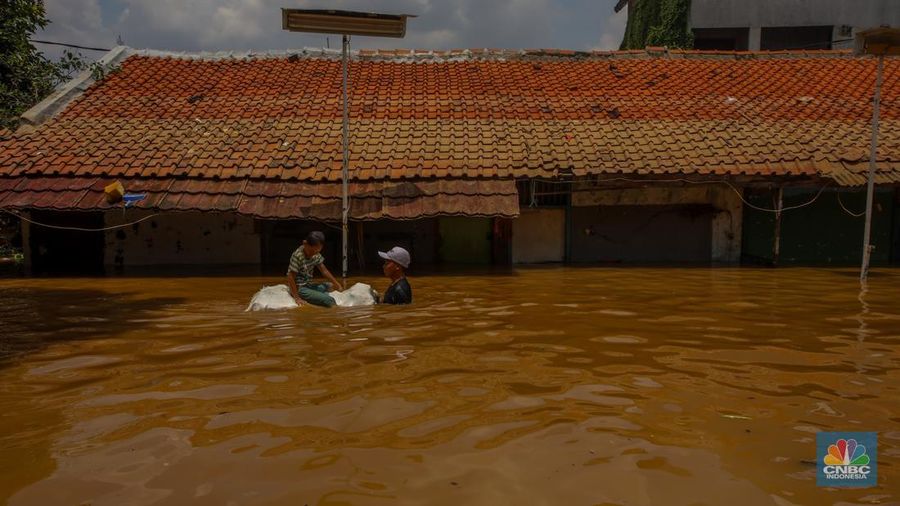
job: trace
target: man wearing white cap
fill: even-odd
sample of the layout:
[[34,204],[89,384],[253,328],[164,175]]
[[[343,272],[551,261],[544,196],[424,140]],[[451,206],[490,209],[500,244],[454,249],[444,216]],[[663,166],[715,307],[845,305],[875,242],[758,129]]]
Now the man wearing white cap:
[[385,304],[410,304],[412,301],[412,290],[405,275],[405,270],[409,267],[411,259],[408,251],[401,247],[395,247],[386,252],[378,252],[379,256],[385,260],[383,271],[385,276],[391,279],[391,283],[385,292],[381,302]]

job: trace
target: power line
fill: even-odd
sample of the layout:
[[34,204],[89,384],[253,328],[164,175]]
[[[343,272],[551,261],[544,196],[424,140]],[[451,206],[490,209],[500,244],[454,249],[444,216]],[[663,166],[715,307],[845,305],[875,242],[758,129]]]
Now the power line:
[[0,207],[0,212],[6,213],[34,225],[52,229],[88,232],[97,232],[113,230],[121,228],[128,227],[133,225],[155,217],[163,213],[155,213],[131,222],[122,224],[99,228],[87,228],[63,226],[53,225],[37,222],[25,217],[22,215]]
[[848,214],[853,217],[861,217],[865,215],[865,210],[861,212],[857,213],[851,211],[846,207],[842,201],[840,191],[837,194],[837,200],[841,208]]
[[30,42],[35,43],[43,44],[60,46],[78,49],[107,52],[111,49],[104,48],[100,48],[83,46],[72,44],[50,41],[31,39]]

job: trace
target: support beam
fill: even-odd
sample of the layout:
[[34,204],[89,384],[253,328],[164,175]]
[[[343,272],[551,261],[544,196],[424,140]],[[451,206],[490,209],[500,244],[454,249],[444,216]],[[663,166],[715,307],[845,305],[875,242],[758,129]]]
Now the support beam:
[[773,266],[777,266],[780,258],[780,240],[782,220],[783,198],[783,187],[779,186],[776,197],[775,210],[776,208],[775,219],[773,250],[773,258],[772,262]]

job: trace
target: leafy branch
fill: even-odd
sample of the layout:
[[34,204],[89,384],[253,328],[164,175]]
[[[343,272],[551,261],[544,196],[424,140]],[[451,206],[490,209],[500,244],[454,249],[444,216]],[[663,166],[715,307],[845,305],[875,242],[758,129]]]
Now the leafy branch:
[[624,36],[620,49],[643,49],[647,46],[665,46],[671,48],[690,49],[693,45],[693,35],[688,26],[688,22],[691,5],[691,0],[630,0],[629,5],[628,19]]
[[52,92],[58,85],[71,79],[81,72],[90,71],[93,77],[98,80],[105,76],[105,71],[99,63],[92,63],[79,53],[66,50],[58,61],[51,61],[35,48],[29,40],[37,30],[45,28],[49,23],[42,0],[0,0],[0,129],[5,128],[13,130],[17,127],[20,115]]

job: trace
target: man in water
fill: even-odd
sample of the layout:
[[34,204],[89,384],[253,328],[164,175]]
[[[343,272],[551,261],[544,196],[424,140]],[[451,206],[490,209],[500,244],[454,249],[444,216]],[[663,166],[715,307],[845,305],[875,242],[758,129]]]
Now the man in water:
[[[321,253],[325,240],[324,234],[318,230],[309,233],[301,245],[291,256],[287,276],[287,284],[291,294],[298,305],[302,305],[302,300],[318,306],[329,307],[335,306],[336,302],[328,293],[333,288],[339,291],[343,291],[342,285],[337,281],[324,264],[324,258]],[[330,283],[312,283],[315,266]]]
[[385,276],[391,279],[391,283],[385,292],[381,302],[385,304],[410,304],[412,301],[412,290],[405,275],[405,271],[409,266],[411,260],[409,252],[401,247],[395,247],[387,252],[378,252],[379,256],[385,260],[383,268],[383,272]]

